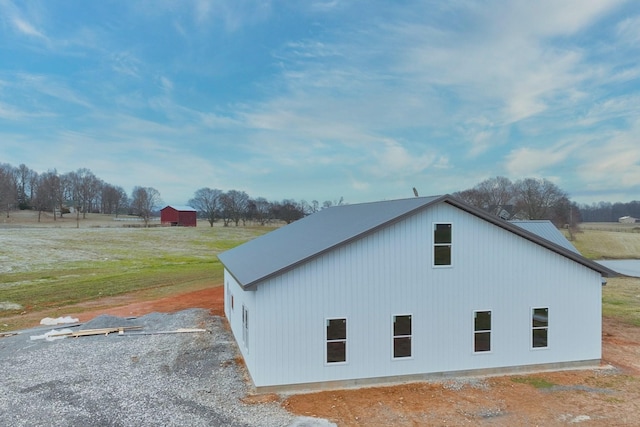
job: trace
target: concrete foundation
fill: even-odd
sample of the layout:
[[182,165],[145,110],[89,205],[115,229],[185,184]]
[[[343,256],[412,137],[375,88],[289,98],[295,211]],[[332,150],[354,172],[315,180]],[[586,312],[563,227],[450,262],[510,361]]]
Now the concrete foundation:
[[443,372],[397,376],[358,379],[274,386],[255,387],[255,392],[260,394],[271,393],[294,394],[328,390],[395,385],[414,382],[435,382],[458,378],[500,376],[568,370],[592,369],[600,367],[600,359],[589,360],[518,366]]

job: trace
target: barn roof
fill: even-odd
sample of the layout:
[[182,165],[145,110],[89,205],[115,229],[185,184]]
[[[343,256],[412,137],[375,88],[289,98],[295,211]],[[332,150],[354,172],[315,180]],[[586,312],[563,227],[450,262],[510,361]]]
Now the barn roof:
[[578,254],[579,252],[565,237],[558,229],[555,225],[548,220],[514,220],[510,222],[549,241],[554,243]]
[[264,280],[276,276],[326,252],[360,238],[428,207],[440,203],[448,203],[573,260],[606,276],[616,275],[613,271],[583,257],[578,253],[516,225],[467,204],[449,195],[336,206],[325,209],[220,254],[218,258],[244,289],[249,288]]
[[178,211],[191,211],[196,212],[196,208],[195,210],[193,207],[185,205],[167,205],[166,207],[161,209],[162,210],[163,210],[170,207]]

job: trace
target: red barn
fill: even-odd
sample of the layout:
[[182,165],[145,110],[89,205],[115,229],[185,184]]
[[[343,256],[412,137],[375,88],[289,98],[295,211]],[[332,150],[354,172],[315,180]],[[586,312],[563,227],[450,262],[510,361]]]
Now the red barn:
[[197,224],[197,211],[193,208],[189,206],[173,206],[169,205],[159,211],[161,212],[161,224],[175,226],[190,226],[195,227]]

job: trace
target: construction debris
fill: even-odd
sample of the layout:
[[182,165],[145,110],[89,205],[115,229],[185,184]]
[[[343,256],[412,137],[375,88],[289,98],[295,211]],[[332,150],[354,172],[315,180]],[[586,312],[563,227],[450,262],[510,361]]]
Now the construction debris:
[[101,335],[108,335],[112,333],[117,333],[121,335],[128,330],[138,330],[142,329],[142,326],[122,326],[118,327],[106,328],[80,330],[69,334],[74,337],[84,336]]
[[52,330],[42,335],[32,336],[29,338],[32,340],[38,340],[43,339],[50,341],[71,337],[78,338],[76,337],[102,335],[108,336],[113,333],[116,333],[120,336],[156,335],[161,334],[195,333],[211,333],[211,331],[207,329],[195,328],[181,328],[174,330],[143,332],[124,333],[127,331],[132,331],[141,330],[143,326],[121,326],[117,327],[113,327],[78,330],[74,331],[70,329]]
[[73,318],[69,316],[54,318],[47,317],[42,319],[40,322],[41,325],[54,326],[60,324],[70,324],[79,322],[79,318]]
[[18,332],[0,332],[0,338],[7,337],[9,337],[13,336],[18,335]]
[[169,334],[188,333],[207,333],[211,334],[211,331],[207,329],[195,328],[181,328],[174,330],[159,331],[147,332],[140,332],[128,334],[124,336],[147,335]]
[[57,330],[53,330],[41,335],[29,337],[32,340],[44,339],[48,341],[70,337],[90,336],[97,335],[104,335],[106,336],[112,333],[124,334],[125,331],[130,330],[138,330],[142,329],[142,326],[122,326],[118,327],[93,329],[78,330],[74,331],[70,329]]

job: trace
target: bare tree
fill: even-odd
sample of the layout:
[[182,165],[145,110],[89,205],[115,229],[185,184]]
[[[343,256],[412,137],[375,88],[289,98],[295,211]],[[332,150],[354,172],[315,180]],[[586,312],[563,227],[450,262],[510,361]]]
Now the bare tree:
[[[563,217],[571,211],[568,209],[569,201],[567,194],[549,180],[545,179],[526,178],[518,181],[514,184],[515,194],[515,202],[519,218],[528,220],[545,219],[554,220],[558,226],[568,222],[568,219]],[[556,216],[560,213],[560,217]]]
[[251,219],[255,220],[261,224],[259,225],[264,225],[271,220],[271,208],[272,204],[264,198],[260,197],[249,201],[249,215]]
[[126,193],[122,187],[114,186],[110,184],[104,184],[101,193],[101,209],[102,213],[115,214],[117,219],[120,210],[126,207],[128,198]]
[[149,187],[140,187],[138,186],[133,189],[131,206],[134,213],[143,218],[146,227],[148,227],[151,216],[154,210],[162,203],[159,192],[155,188]]
[[38,222],[40,222],[42,212],[52,209],[54,220],[56,219],[56,210],[60,205],[59,198],[62,193],[60,179],[55,169],[39,175],[36,184],[35,193],[33,199],[33,205],[38,211]]
[[476,185],[470,189],[455,193],[456,197],[472,205],[482,209],[495,215],[500,215],[501,211],[507,207],[514,204],[514,185],[507,177],[497,177],[488,179]]
[[334,206],[340,206],[344,204],[344,199],[343,197],[339,197],[341,198],[337,201],[335,201],[327,200],[322,203],[322,207],[323,209],[328,208]]
[[17,198],[15,182],[15,170],[10,164],[0,164],[0,209],[6,210],[6,217],[9,218],[11,209],[17,202]]
[[37,177],[37,173],[29,168],[24,164],[20,164],[16,170],[17,184],[17,188],[18,192],[17,197],[18,207],[21,209],[27,209],[31,207],[31,202],[34,192],[35,177]]
[[81,211],[85,219],[87,212],[92,212],[97,204],[104,183],[100,180],[88,169],[81,168],[74,172],[71,172],[65,175],[65,182],[67,185],[67,194],[68,200],[73,204],[77,211]]
[[297,203],[293,200],[288,200],[284,199],[281,203],[274,203],[273,206],[274,213],[276,218],[284,221],[289,224],[303,217],[304,217],[304,211],[301,205]]
[[210,224],[211,227],[220,215],[222,190],[205,187],[197,190],[194,194],[194,197],[188,202],[190,206],[197,210],[199,214],[205,217]]
[[249,197],[247,193],[243,191],[230,190],[221,196],[222,214],[224,226],[228,226],[231,221],[233,221],[237,227],[241,219],[246,218],[246,215],[248,207]]

